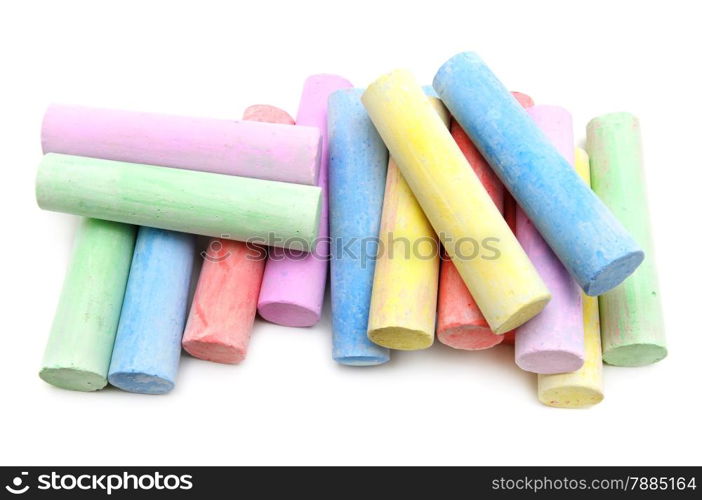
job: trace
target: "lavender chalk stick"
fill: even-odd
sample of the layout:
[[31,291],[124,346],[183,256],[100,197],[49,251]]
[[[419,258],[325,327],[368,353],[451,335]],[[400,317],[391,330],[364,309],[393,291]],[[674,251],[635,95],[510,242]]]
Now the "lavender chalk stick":
[[376,245],[379,232],[388,158],[387,150],[366,112],[360,100],[363,91],[359,89],[338,90],[330,96],[328,112],[329,162],[329,202],[331,246],[331,280],[333,357],[337,362],[348,365],[376,365],[389,361],[389,350],[373,343],[367,336],[368,318],[375,265]]
[[320,320],[327,275],[329,247],[327,176],[328,172],[327,131],[327,102],[330,94],[336,90],[352,87],[349,81],[335,75],[313,75],[306,80],[300,102],[296,120],[297,124],[317,127],[322,135],[322,150],[320,166],[319,184],[323,194],[318,240],[312,252],[306,254],[294,253],[284,249],[272,248],[265,269],[258,302],[258,312],[264,319],[277,324],[296,327],[312,326]]
[[[581,291],[576,283],[521,209],[517,208],[516,221],[516,234],[519,241],[534,264],[552,294],[552,299],[540,314],[517,329],[515,341],[515,360],[517,365],[524,370],[542,374],[571,372],[580,368],[584,361],[584,334]],[[554,106],[537,105],[526,110],[569,165],[573,165],[574,147],[572,120],[570,115],[565,109]]]
[[74,106],[52,105],[47,109],[42,126],[42,143],[44,153],[60,153],[133,163],[139,163],[311,185],[317,185],[321,147],[320,131],[314,128],[255,122],[190,117]]

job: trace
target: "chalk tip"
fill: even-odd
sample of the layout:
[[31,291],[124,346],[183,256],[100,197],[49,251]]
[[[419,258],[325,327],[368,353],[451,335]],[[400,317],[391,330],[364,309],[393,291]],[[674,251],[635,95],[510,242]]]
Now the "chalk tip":
[[368,331],[368,338],[376,344],[382,347],[399,350],[420,350],[428,348],[432,346],[434,341],[434,331],[429,332],[398,326],[390,326],[388,327],[378,328]]
[[294,118],[284,110],[275,106],[264,104],[255,104],[247,107],[244,111],[243,116],[243,120],[247,121],[251,121],[292,125],[296,124]]
[[584,357],[582,354],[560,349],[554,349],[552,350],[541,350],[523,354],[519,356],[515,356],[515,362],[522,370],[540,374],[556,374],[573,372],[581,368],[584,363]]
[[463,51],[454,55],[444,62],[437,71],[432,83],[433,88],[441,95],[446,85],[450,79],[450,75],[454,72],[454,68],[456,64],[465,63],[470,63],[475,64],[476,62],[482,65],[484,64],[482,60],[476,52]]
[[513,313],[500,323],[493,321],[490,325],[491,330],[497,335],[501,335],[520,326],[541,312],[552,298],[550,292],[546,292],[534,298],[529,302],[521,306]]
[[662,345],[647,343],[636,343],[607,349],[603,351],[603,361],[609,365],[625,367],[636,367],[650,365],[662,360],[667,356],[667,348]]
[[107,378],[95,372],[73,368],[61,367],[43,367],[39,373],[39,377],[46,382],[52,385],[63,389],[86,392],[98,391],[107,385]]
[[310,327],[316,325],[320,319],[321,313],[319,310],[313,309],[297,303],[277,301],[258,302],[258,314],[267,321],[279,325],[293,327]]
[[586,131],[591,133],[594,129],[627,126],[635,125],[638,121],[638,118],[633,114],[629,112],[611,112],[592,118],[587,124]]
[[384,355],[368,355],[346,356],[334,356],[333,359],[340,364],[348,366],[375,366],[383,364],[389,361],[389,354]]
[[597,296],[603,294],[619,285],[635,271],[644,260],[644,252],[640,250],[634,250],[618,258],[613,260],[601,269],[598,272],[591,280],[582,285],[583,291],[589,296]]
[[168,393],[173,389],[175,385],[173,381],[162,377],[141,372],[117,372],[110,373],[108,379],[110,384],[124,391],[135,393],[153,395],[159,395]]
[[444,329],[437,332],[437,337],[441,343],[455,349],[466,350],[483,350],[488,349],[503,342],[505,336],[495,334],[490,328],[483,326],[479,326],[459,325],[454,327]]
[[187,353],[196,358],[208,361],[225,364],[237,364],[244,360],[246,356],[246,348],[244,347],[227,344],[207,337],[203,338],[188,340],[183,340],[182,347]]
[[582,386],[563,386],[542,391],[539,391],[539,401],[545,405],[552,407],[572,409],[584,408],[598,404],[605,398],[601,390],[590,387]]

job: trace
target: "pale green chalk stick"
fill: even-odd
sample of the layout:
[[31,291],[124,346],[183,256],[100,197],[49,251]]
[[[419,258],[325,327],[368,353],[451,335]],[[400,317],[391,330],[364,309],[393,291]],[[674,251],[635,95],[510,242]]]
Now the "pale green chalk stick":
[[61,295],[55,315],[40,374],[40,378],[53,385],[66,389],[82,391],[92,391],[101,389],[106,385],[111,356],[133,252],[136,232],[134,226],[113,222],[87,218],[82,220],[76,236],[72,258],[65,278]]
[[48,153],[41,161],[36,181],[36,195],[39,206],[44,209],[145,226],[301,250],[309,250],[317,235],[321,204],[321,191],[319,187],[178,169]]
[[590,156],[592,183],[593,189],[645,251],[645,259],[639,268],[622,284],[599,297],[602,338],[603,359],[606,363],[621,366],[639,366],[651,364],[664,358],[667,352],[652,238],[650,227],[642,159],[640,127],[637,118],[628,113],[612,113],[595,118],[587,126],[587,150]]

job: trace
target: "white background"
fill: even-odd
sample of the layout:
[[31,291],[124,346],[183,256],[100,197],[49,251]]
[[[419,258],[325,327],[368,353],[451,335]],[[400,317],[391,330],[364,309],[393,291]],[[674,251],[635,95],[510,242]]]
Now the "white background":
[[[407,2],[269,2],[122,2],[2,2],[0,9],[0,109],[2,276],[0,464],[79,464],[157,465],[188,464],[465,464],[483,465],[558,464],[700,464],[700,366],[701,362],[699,206],[702,169],[699,152],[702,106],[699,50],[702,46],[696,2],[622,2],[618,1],[546,2]],[[248,359],[239,366],[216,365],[184,356],[176,389],[168,396],[141,396],[110,389],[97,393],[66,392],[42,383],[37,374],[70,251],[77,218],[38,210],[34,201],[33,178],[40,155],[40,125],[44,108],[52,102],[233,118],[251,103],[273,103],[295,114],[303,80],[311,73],[337,72],[361,87],[397,66],[411,68],[422,82],[429,83],[440,65],[457,51],[477,50],[509,88],[531,94],[538,103],[563,105],[573,112],[579,143],[588,119],[604,112],[627,110],[639,115],[644,132],[645,156],[670,350],[668,358],[655,366],[633,369],[605,367],[606,399],[589,410],[558,410],[539,405],[535,393],[536,377],[515,367],[509,346],[471,354],[436,345],[426,352],[395,353],[390,364],[371,368],[347,368],[332,362],[329,311],[315,329],[292,329],[256,322]]]

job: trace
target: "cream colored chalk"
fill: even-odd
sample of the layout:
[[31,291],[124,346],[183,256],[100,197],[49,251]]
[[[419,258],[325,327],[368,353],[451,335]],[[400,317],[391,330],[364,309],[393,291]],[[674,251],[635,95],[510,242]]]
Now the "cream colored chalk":
[[[390,158],[386,180],[380,234],[380,250],[376,263],[369,318],[368,338],[375,343],[391,349],[414,350],[429,348],[434,342],[439,266],[439,244],[434,232],[411,190],[394,161]],[[445,125],[449,122],[448,112],[438,98],[429,98]]]
[[[601,347],[598,298],[588,296],[583,293],[583,314],[585,342],[585,358],[583,366],[575,372],[549,375],[538,375],[538,395],[539,401],[548,406],[567,408],[578,408],[599,403],[603,398],[602,353]],[[575,148],[575,167],[578,173],[589,186],[590,184],[589,158],[587,154],[582,148]]]
[[550,293],[436,112],[411,74],[403,70],[398,70],[381,77],[368,87],[362,97],[363,104],[401,172],[493,331],[500,334],[515,328],[539,313],[550,299]]

